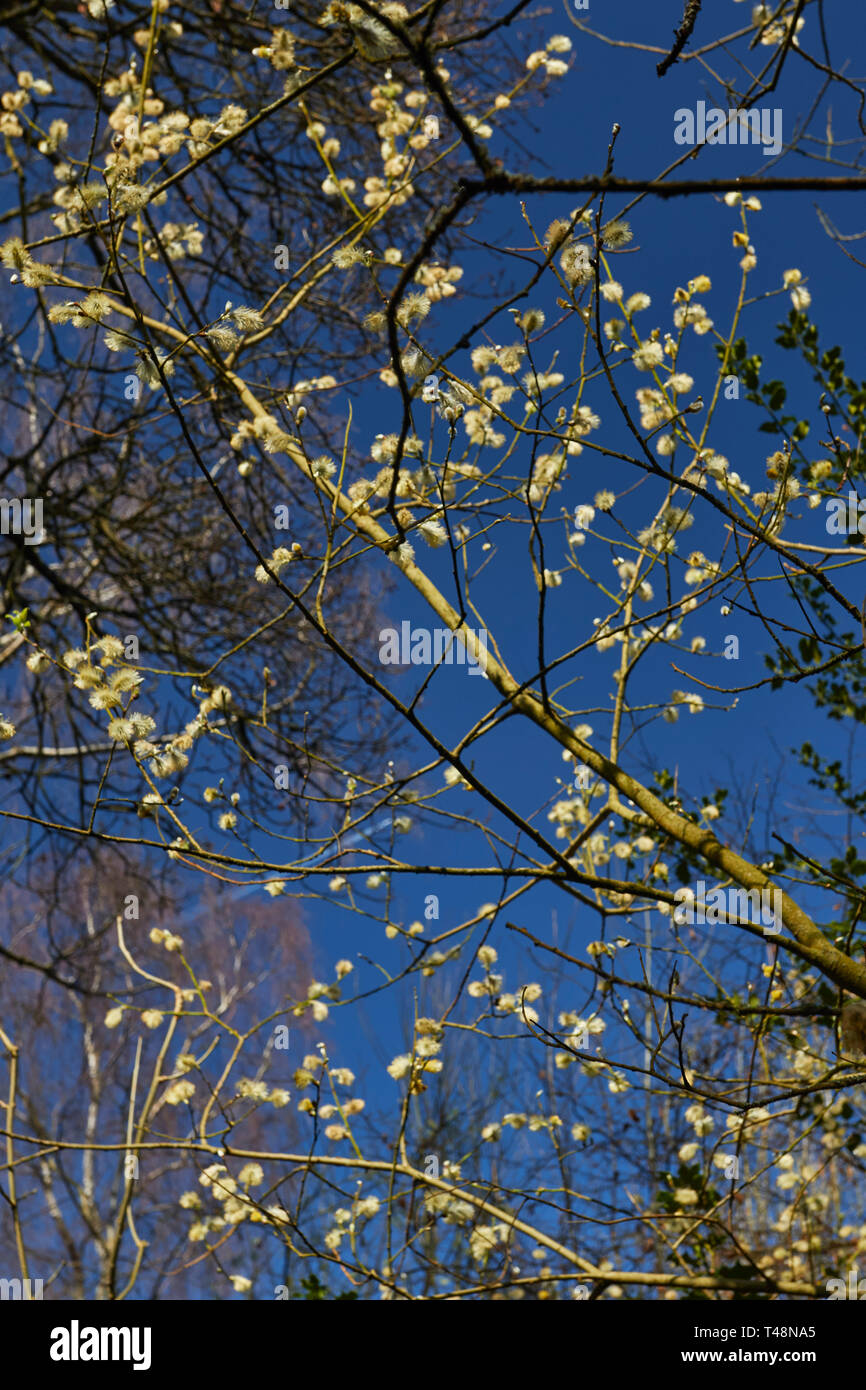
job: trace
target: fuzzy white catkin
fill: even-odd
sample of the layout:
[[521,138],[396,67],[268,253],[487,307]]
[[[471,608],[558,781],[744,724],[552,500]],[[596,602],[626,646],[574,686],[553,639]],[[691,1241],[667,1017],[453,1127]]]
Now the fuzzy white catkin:
[[844,1004],[841,1014],[841,1042],[843,1052],[848,1055],[862,1056],[866,1054],[866,1002],[859,1000],[849,1000]]

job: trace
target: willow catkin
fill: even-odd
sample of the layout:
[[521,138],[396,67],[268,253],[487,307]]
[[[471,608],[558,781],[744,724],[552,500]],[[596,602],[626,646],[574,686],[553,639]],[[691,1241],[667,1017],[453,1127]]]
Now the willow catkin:
[[844,1005],[841,1012],[841,1024],[840,1033],[842,1049],[847,1055],[860,1056],[866,1055],[866,1002],[859,1000],[848,1000]]

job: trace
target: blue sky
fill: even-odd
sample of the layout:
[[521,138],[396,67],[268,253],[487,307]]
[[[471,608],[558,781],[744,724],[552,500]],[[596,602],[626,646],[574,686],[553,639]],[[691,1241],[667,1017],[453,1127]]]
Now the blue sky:
[[[726,785],[753,809],[752,848],[772,854],[772,831],[808,834],[814,795],[790,751],[808,737],[831,756],[847,757],[850,736],[817,713],[805,685],[789,687],[749,694],[737,707],[682,714],[675,725],[657,721],[625,749],[623,764],[646,778],[650,767],[678,769],[688,807]],[[546,30],[568,33],[576,44],[569,76],[549,83],[542,106],[531,114],[537,128],[528,165],[516,152],[510,165],[543,176],[578,177],[602,172],[613,122],[622,127],[616,145],[616,174],[637,178],[653,176],[683,152],[673,141],[676,110],[714,101],[715,93],[698,63],[680,64],[659,81],[655,54],[605,46],[581,34],[553,6]],[[750,295],[769,296],[749,309],[742,323],[750,348],[764,356],[764,376],[782,376],[813,428],[804,448],[811,459],[822,456],[816,394],[802,362],[774,346],[777,323],[788,316],[789,295],[780,292],[784,270],[797,266],[807,278],[822,344],[843,343],[848,371],[856,378],[863,371],[857,269],[828,239],[815,210],[819,204],[844,231],[857,230],[866,213],[862,194],[761,193],[762,211],[749,217],[759,263],[750,280]],[[669,327],[673,289],[698,273],[710,274],[714,287],[702,300],[724,333],[741,279],[731,234],[739,228],[739,213],[708,194],[683,199],[646,198],[628,216],[635,234],[628,251],[610,256],[612,268],[629,291],[646,290],[654,299],[646,321]],[[522,531],[509,538],[496,532],[497,555],[508,557],[481,575],[474,594],[514,673],[534,671],[537,604]],[[515,807],[543,807],[566,768],[558,749],[529,725],[510,721],[477,750],[477,765],[500,796]],[[365,1006],[375,1038],[360,1035],[356,1009],[336,1009],[321,1032],[341,1062],[350,1063],[367,1085],[365,1095],[395,1102],[395,1086],[377,1067],[406,1044],[402,1033],[412,1001],[405,987]],[[490,939],[498,947],[508,989],[539,976],[540,964],[503,927],[507,916],[548,940],[553,927],[578,950],[599,933],[598,918],[562,894],[542,886],[501,915]],[[741,685],[764,676],[765,634],[757,622],[712,603],[697,629],[707,637],[707,654],[682,658],[685,669],[708,681]],[[391,964],[406,957],[407,947],[383,941],[382,927],[322,903],[304,910],[323,978],[336,957],[370,954]],[[489,882],[394,876],[394,919],[406,924],[421,917],[426,893],[440,896],[440,928],[457,923],[495,895]],[[721,403],[709,438],[755,490],[774,441],[756,431],[764,414],[743,399]],[[491,692],[461,669],[440,671],[420,710],[446,744],[458,739]],[[680,171],[681,178],[836,172],[795,154],[773,161],[754,148],[707,147]],[[592,7],[586,19],[612,35],[649,44],[665,43],[680,7],[631,3]],[[630,469],[587,451],[572,465],[555,504],[571,511],[601,488],[633,482]],[[419,861],[479,864],[481,838],[429,826],[399,847]],[[472,233],[498,247],[527,247],[528,235],[516,196],[493,198]],[[777,90],[763,101],[782,110],[784,136],[788,140],[811,102],[814,76],[792,57]],[[566,585],[548,594],[550,649],[560,650],[572,615],[602,614],[601,601],[583,586]],[[583,656],[574,701],[588,708],[608,702],[614,654]],[[384,603],[384,623],[430,624],[429,612],[399,575]],[[628,449],[633,445],[601,380],[583,398],[602,415],[601,443]],[[371,390],[359,399],[352,436],[361,449],[377,430],[398,427],[384,422],[378,403],[394,400],[389,392]],[[687,369],[696,376],[696,392],[709,399],[718,367],[710,335],[690,342]],[[442,346],[457,339],[470,312],[460,296],[437,309],[434,337]],[[526,200],[538,230],[579,203],[575,195],[555,194]],[[815,541],[825,513],[804,510],[785,534]],[[451,597],[446,552],[424,552],[425,567]],[[609,567],[610,546],[590,539],[580,556],[590,566]],[[736,805],[717,828],[738,847],[744,828]],[[686,679],[664,671],[669,653],[650,666],[655,679],[683,689],[697,688]],[[372,966],[361,960],[346,985],[366,990],[379,978]],[[467,269],[464,285],[491,260],[487,252],[455,257]],[[728,663],[720,656],[727,633],[740,638],[740,661]],[[512,325],[505,315],[490,330],[491,340],[513,341]],[[388,677],[402,696],[415,686],[417,672]],[[700,515],[685,548],[711,542]],[[552,313],[554,293],[547,287],[527,300]],[[709,38],[718,13],[699,18],[697,38]],[[727,3],[731,31],[743,23],[745,7]],[[630,520],[643,514],[642,491],[624,505]],[[841,128],[846,95],[833,91],[834,119]],[[474,796],[455,790],[446,804],[469,808]],[[614,217],[627,200],[609,196],[604,215]],[[609,725],[604,715],[587,719],[601,736]],[[819,107],[812,128],[823,131],[828,113]],[[497,156],[505,144],[498,134],[489,144]],[[830,43],[851,41],[829,29]],[[543,809],[536,823],[548,829]]]
[[[622,177],[650,178],[683,153],[673,140],[677,110],[715,101],[718,92],[698,63],[679,63],[661,80],[655,73],[658,54],[601,44],[570,24],[561,6],[551,6],[545,33],[567,33],[574,43],[570,73],[548,84],[542,103],[533,111],[529,159],[497,132],[489,146],[511,169],[571,179],[603,172],[613,125],[618,123],[615,172]],[[678,771],[688,810],[726,785],[754,810],[750,849],[772,854],[772,831],[804,834],[802,843],[826,852],[809,827],[814,794],[790,750],[808,738],[833,758],[849,756],[849,733],[821,716],[803,684],[759,691],[668,723],[657,720],[625,745],[621,762],[645,781],[662,766]],[[845,233],[866,225],[863,194],[761,193],[762,211],[749,215],[758,261],[748,292],[767,297],[747,310],[742,331],[764,358],[764,377],[781,376],[812,428],[804,448],[810,460],[823,456],[816,390],[799,359],[775,346],[776,324],[789,314],[789,295],[780,291],[783,271],[797,266],[807,279],[822,344],[842,343],[851,376],[863,374],[860,272],[828,238],[815,209],[818,204]],[[709,194],[681,199],[646,198],[627,215],[635,239],[609,262],[629,294],[644,289],[653,299],[645,321],[669,328],[673,290],[692,276],[709,274],[713,288],[701,299],[723,333],[740,283],[739,253],[730,245],[740,214]],[[382,1068],[405,1044],[417,984],[419,1013],[425,1012],[425,984],[416,976],[359,1007],[337,1008],[310,1035],[327,1041],[334,1063],[354,1069],[371,1115],[381,1103],[396,1108],[399,1089]],[[473,595],[510,668],[521,680],[535,672],[538,597],[527,560],[525,527],[497,528],[495,561],[481,573]],[[556,780],[569,774],[558,747],[525,721],[509,720],[475,749],[477,771],[509,806],[537,809],[536,824],[543,831]],[[343,991],[350,997],[377,986],[382,977],[365,956],[394,966],[408,957],[404,943],[385,940],[383,926],[325,899],[303,905],[319,980],[330,981],[335,960],[345,957],[356,963]],[[599,935],[599,918],[559,891],[539,886],[500,916],[491,933],[508,989],[540,977],[541,962],[503,927],[507,917],[548,940],[554,930],[577,951]],[[707,639],[707,652],[682,656],[683,669],[706,681],[740,685],[762,678],[766,634],[757,622],[712,602],[696,628]],[[497,897],[496,880],[394,875],[392,917],[405,925],[422,918],[427,894],[439,896],[439,932]],[[492,700],[491,686],[459,667],[438,671],[419,710],[443,742],[451,747]],[[764,414],[743,399],[721,402],[709,439],[754,489],[763,485],[765,458],[776,443],[756,430]],[[664,45],[681,14],[679,0],[659,7],[623,0],[615,6],[592,3],[579,17],[615,38]],[[754,147],[706,147],[678,176],[799,175],[837,171],[797,153],[772,161]],[[417,825],[396,846],[412,862],[483,866],[485,840],[442,821]],[[604,487],[617,493],[634,482],[634,471],[587,448],[572,464],[550,511],[572,511]],[[578,681],[569,694],[604,747],[609,699],[615,653],[586,653],[567,672]],[[572,626],[582,635],[587,616],[604,616],[602,600],[577,578],[547,593],[551,653],[565,647]],[[761,104],[780,108],[786,140],[810,108],[817,76],[792,54],[778,86]],[[352,441],[364,453],[379,430],[400,428],[396,392],[368,384],[356,397]],[[492,197],[471,232],[494,247],[527,247],[528,233],[517,196]],[[429,611],[396,570],[382,564],[390,585],[382,601],[382,625],[432,625]],[[603,419],[592,441],[631,452],[633,443],[601,378],[588,387],[584,399]],[[457,339],[479,306],[459,295],[437,308],[431,335],[442,348]],[[687,369],[695,376],[695,393],[709,400],[718,368],[712,337],[689,338]],[[557,193],[525,200],[538,231],[579,204],[578,195]],[[744,23],[746,7],[724,0],[697,21],[695,44],[710,39],[722,15],[732,31]],[[454,257],[466,269],[462,289],[483,273],[510,274],[509,259],[481,250]],[[668,650],[647,663],[653,691],[701,688],[671,670]],[[580,554],[582,562],[610,582],[615,545],[590,537]],[[293,1032],[293,1051],[273,1055],[272,1084],[287,1083],[309,1043]],[[659,486],[650,482],[619,504],[616,514],[638,524]],[[823,537],[824,512],[803,509],[803,520],[790,523],[786,534],[815,543]],[[430,550],[421,557],[429,574],[452,599],[449,552]],[[718,524],[700,513],[684,549],[704,545],[713,556]],[[831,96],[833,128],[849,129],[855,97],[836,86]],[[827,34],[833,52],[852,49],[850,25],[830,15]],[[447,793],[447,808],[487,816],[474,794],[455,789]],[[743,827],[739,808],[716,824],[721,837],[740,847]],[[432,755],[419,743],[394,761],[398,776]],[[417,671],[381,677],[404,699],[416,687]],[[554,283],[548,279],[528,301],[556,316]],[[512,321],[504,314],[490,330],[492,341],[514,341]],[[740,661],[726,662],[720,653],[727,633],[740,637]],[[831,112],[819,104],[810,128],[824,133]],[[617,216],[627,199],[609,194],[604,217]],[[643,913],[631,931],[618,918],[615,931],[642,936]],[[456,371],[471,372],[466,352],[453,359]],[[442,786],[441,768],[423,786]],[[445,426],[437,422],[436,445],[444,445]],[[634,405],[634,372],[625,399]],[[518,450],[516,468],[529,465]]]

